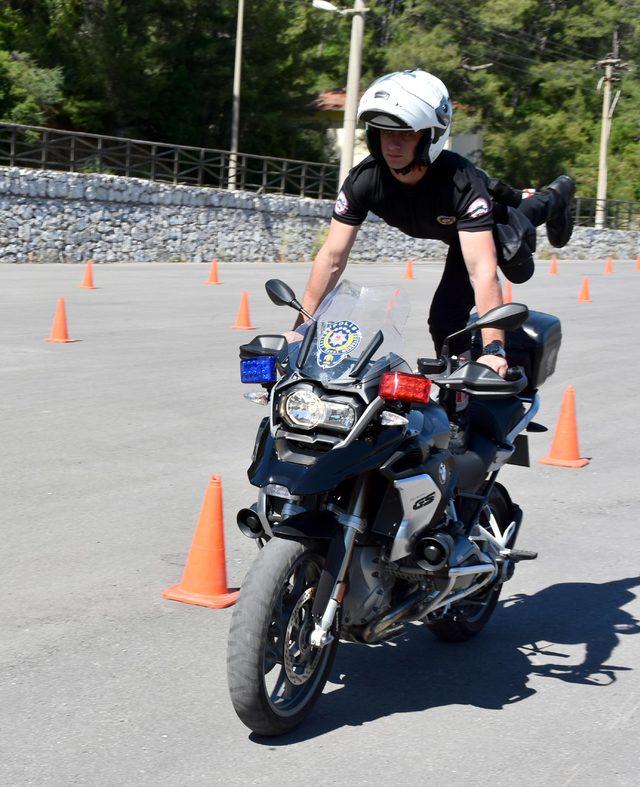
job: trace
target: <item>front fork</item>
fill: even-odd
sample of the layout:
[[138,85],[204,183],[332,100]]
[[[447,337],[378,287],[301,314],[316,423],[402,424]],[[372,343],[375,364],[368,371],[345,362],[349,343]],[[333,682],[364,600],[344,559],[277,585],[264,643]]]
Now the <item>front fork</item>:
[[330,633],[338,609],[341,604],[347,589],[345,581],[352,556],[357,534],[365,531],[366,523],[363,513],[365,509],[367,475],[357,478],[352,494],[348,511],[337,516],[338,521],[343,527],[342,556],[337,569],[333,586],[328,602],[322,614],[321,620],[316,622],[315,628],[310,635],[310,644],[316,647],[323,647],[332,641],[333,637]]

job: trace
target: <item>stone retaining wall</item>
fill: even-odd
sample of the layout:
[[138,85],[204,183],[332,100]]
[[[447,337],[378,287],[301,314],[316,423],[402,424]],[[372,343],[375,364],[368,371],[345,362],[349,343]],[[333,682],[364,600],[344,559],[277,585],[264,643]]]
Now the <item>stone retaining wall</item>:
[[[311,261],[325,237],[333,202],[184,186],[167,185],[132,178],[0,167],[0,262],[79,262],[91,257],[97,262],[203,262],[215,257],[225,261]],[[447,250],[441,242],[411,239],[372,216],[361,229],[351,255],[351,261],[402,261],[408,258],[442,260]],[[640,252],[638,232],[577,228],[570,244],[560,253],[564,259],[633,258]],[[552,252],[541,227],[538,246],[539,257],[549,257]]]

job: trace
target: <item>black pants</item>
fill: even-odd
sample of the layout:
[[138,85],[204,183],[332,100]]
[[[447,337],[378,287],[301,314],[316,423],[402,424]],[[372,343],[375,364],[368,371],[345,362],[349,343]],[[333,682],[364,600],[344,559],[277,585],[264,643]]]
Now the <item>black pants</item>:
[[[465,327],[471,311],[475,304],[475,297],[458,239],[449,246],[443,274],[434,296],[429,313],[428,324],[437,355],[441,353],[443,342],[447,336]],[[517,210],[521,211],[534,226],[539,226],[548,220],[553,198],[548,192],[542,192],[523,200]],[[468,349],[470,341],[469,335],[454,341],[449,349],[454,354],[458,354]]]

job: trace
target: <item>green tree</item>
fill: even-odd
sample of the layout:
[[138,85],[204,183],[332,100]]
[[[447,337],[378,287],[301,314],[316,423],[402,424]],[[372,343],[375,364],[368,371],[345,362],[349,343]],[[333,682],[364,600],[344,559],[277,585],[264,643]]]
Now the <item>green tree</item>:
[[[454,132],[480,128],[484,131],[483,166],[519,186],[542,185],[564,170],[576,175],[582,194],[595,194],[600,125],[601,97],[595,90],[600,73],[593,70],[594,63],[610,51],[613,31],[617,26],[621,37],[621,58],[638,59],[640,48],[638,0],[479,0],[454,0],[444,8],[423,0],[404,3],[392,20],[384,65],[391,70],[419,65],[443,78],[459,107],[454,114]],[[610,197],[633,198],[640,180],[638,143],[634,141],[640,131],[637,72],[621,80],[622,96],[615,115],[609,159],[612,176],[609,191]],[[492,62],[487,70],[468,70]]]
[[8,52],[0,49],[0,117],[12,122],[34,125],[43,125],[53,115],[56,105],[62,101],[62,74],[60,68],[46,69],[38,67],[28,54],[20,52]]
[[[370,0],[366,21],[362,86],[386,71],[422,66],[444,79],[455,102],[454,133],[483,129],[483,166],[519,186],[541,185],[565,170],[577,176],[581,194],[595,194],[600,130],[601,96],[595,88],[601,74],[593,65],[610,51],[612,34],[617,26],[622,60],[640,63],[640,0],[452,0],[444,6],[428,0]],[[237,0],[4,0],[0,7],[0,110],[2,117],[88,131],[229,149]],[[246,0],[241,105],[240,150],[265,155],[321,160],[333,155],[327,144],[326,125],[313,105],[318,91],[346,85],[351,18],[315,10],[307,0]],[[637,67],[623,73],[610,144],[610,197],[640,200],[640,72]]]

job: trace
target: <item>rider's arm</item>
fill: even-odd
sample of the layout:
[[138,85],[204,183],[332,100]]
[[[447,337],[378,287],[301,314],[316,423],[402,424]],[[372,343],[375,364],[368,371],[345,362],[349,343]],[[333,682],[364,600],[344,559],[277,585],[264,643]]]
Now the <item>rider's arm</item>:
[[[462,253],[473,289],[477,311],[480,316],[492,309],[502,304],[502,290],[497,274],[497,253],[492,231],[486,230],[477,232],[459,231],[459,236]],[[482,329],[482,338],[484,346],[494,341],[501,341],[504,345],[504,331],[490,328]],[[478,360],[491,366],[496,371],[506,370],[507,364],[505,360],[497,356],[483,356]]]
[[[327,238],[316,255],[302,301],[302,305],[308,313],[313,314],[327,293],[335,287],[347,263],[348,256],[358,233],[359,225],[354,226],[332,219],[330,225]],[[294,329],[303,322],[304,318],[300,315],[294,324]]]

